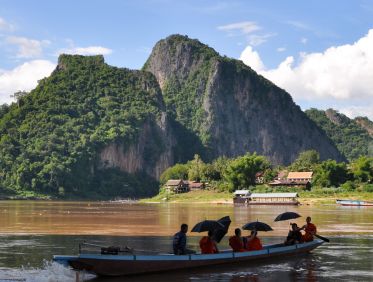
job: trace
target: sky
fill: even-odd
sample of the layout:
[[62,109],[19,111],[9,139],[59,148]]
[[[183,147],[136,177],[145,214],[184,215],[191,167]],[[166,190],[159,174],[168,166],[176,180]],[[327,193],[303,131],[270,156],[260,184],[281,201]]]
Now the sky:
[[137,69],[142,67],[156,42],[172,34],[186,35],[212,47],[222,55],[241,60],[260,74],[288,92],[303,110],[311,108],[325,109],[333,108],[350,117],[367,116],[373,121],[373,0],[316,0],[308,1],[290,0],[212,1],[208,0],[190,1],[150,0],[125,1],[115,0],[68,0],[60,1],[38,0],[32,1],[10,0],[0,0],[0,104],[13,102],[10,95],[19,90],[29,91],[36,87],[38,80],[49,75],[56,66],[59,54],[63,53],[89,55],[102,54],[109,65]]

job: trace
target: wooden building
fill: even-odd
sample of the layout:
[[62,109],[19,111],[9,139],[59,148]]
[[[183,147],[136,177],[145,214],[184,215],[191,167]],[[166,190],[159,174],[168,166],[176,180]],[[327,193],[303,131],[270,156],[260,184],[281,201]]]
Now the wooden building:
[[296,181],[294,182],[301,181],[307,181],[311,182],[312,180],[312,178],[313,172],[289,172],[287,178],[285,178],[289,181]]
[[188,181],[189,190],[192,191],[201,190],[205,189],[205,183],[194,181]]
[[189,192],[189,188],[187,184],[181,179],[174,180],[172,178],[170,181],[169,179],[165,185],[166,190],[170,192],[179,193],[184,193]]
[[279,176],[278,178],[267,184],[273,187],[285,186],[292,187],[297,187],[309,189],[311,188],[311,184],[313,172],[289,172],[287,177],[284,180],[283,178],[279,179]]

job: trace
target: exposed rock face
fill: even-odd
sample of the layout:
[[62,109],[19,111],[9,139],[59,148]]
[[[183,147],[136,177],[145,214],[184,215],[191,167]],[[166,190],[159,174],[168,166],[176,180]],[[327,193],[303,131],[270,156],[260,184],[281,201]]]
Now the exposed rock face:
[[373,137],[373,122],[366,117],[356,117],[354,120],[360,127],[366,130],[371,137]]
[[108,145],[100,152],[98,168],[100,169],[113,167],[118,168],[122,171],[130,173],[146,172],[148,175],[158,179],[160,175],[163,171],[174,163],[173,148],[175,144],[175,140],[168,124],[165,113],[164,112],[157,123],[151,120],[144,123],[136,141],[129,145],[126,145],[122,143],[112,143]]
[[325,114],[330,121],[334,123],[334,124],[339,126],[340,125],[342,124],[350,121],[348,117],[344,115],[338,113],[336,110],[332,109],[327,109],[325,112]]
[[215,51],[197,41],[178,35],[174,35],[158,42],[144,67],[155,75],[162,89],[167,109],[176,116],[177,120],[193,132],[197,134],[208,151],[208,157],[211,159],[222,155],[230,157],[244,154],[249,151],[265,155],[275,164],[290,164],[302,150],[316,149],[320,154],[321,159],[331,158],[340,161],[344,159],[328,137],[301,110],[292,100],[290,95],[253,71],[253,70],[239,61],[219,56]]

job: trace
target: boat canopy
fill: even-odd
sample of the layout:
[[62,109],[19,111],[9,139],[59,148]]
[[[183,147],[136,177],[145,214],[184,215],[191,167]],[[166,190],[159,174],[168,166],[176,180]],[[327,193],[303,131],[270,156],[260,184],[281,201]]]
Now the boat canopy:
[[250,198],[294,198],[299,197],[297,193],[252,193],[250,196]]
[[237,195],[244,196],[248,196],[252,193],[248,190],[236,190],[234,193],[235,196],[239,196]]

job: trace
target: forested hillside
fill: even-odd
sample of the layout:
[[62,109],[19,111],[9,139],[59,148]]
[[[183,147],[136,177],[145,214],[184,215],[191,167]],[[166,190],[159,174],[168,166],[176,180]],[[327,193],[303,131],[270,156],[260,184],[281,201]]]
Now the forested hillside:
[[[163,102],[157,82],[150,73],[116,68],[105,64],[102,56],[87,57],[62,55],[59,59],[58,66],[51,76],[39,82],[38,86],[29,94],[19,98],[18,102],[2,109],[0,123],[0,184],[3,189],[14,191],[19,194],[28,191],[43,194],[55,195],[96,196],[134,196],[149,195],[156,192],[156,179],[140,170],[127,173],[100,161],[99,153],[107,144],[118,143],[128,146],[137,141],[145,123],[154,128],[162,116]],[[157,159],[165,148],[161,136],[157,136],[157,132],[153,129],[153,137],[160,144],[152,144],[146,147],[147,166],[154,166]]]
[[362,118],[350,119],[346,116],[332,109],[324,110],[311,109],[306,111],[306,114],[325,131],[328,136],[333,140],[340,152],[342,152],[349,161],[356,159],[361,156],[373,156],[373,137],[370,135],[368,130],[372,128],[372,122],[366,118]]
[[[173,35],[157,43],[142,70],[130,70],[107,65],[102,56],[60,55],[56,69],[50,76],[40,81],[35,89],[28,93],[20,91],[14,94],[16,102],[9,106],[0,106],[0,196],[12,194],[27,197],[50,195],[54,197],[83,198],[141,197],[156,194],[158,187],[158,181],[162,172],[176,163],[185,163],[198,153],[204,161],[210,162],[222,156],[232,158],[255,152],[266,157],[274,165],[289,165],[301,152],[314,149],[318,151],[321,160],[332,159],[339,161],[346,160],[333,143],[337,143],[327,131],[322,129],[296,105],[289,94],[258,74],[240,61],[221,56],[211,48],[194,39],[179,35]],[[361,120],[359,129],[371,126],[365,120]]]

